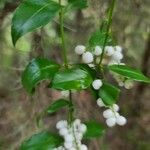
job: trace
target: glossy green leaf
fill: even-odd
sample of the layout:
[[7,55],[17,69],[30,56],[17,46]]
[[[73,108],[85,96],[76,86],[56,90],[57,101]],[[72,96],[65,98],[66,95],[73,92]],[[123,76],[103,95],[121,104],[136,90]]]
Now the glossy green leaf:
[[87,7],[87,0],[68,0],[68,3],[71,4],[71,7],[76,8],[82,9]]
[[108,67],[109,69],[110,70],[121,75],[130,79],[137,80],[135,81],[140,81],[148,83],[150,83],[150,79],[144,75],[143,74],[141,71],[134,69],[125,65],[111,65]]
[[103,83],[103,86],[100,88],[99,93],[99,97],[102,98],[103,102],[107,105],[111,105],[115,103],[116,103],[117,100],[120,92],[120,90],[116,87],[108,83]]
[[[99,30],[97,31],[96,32],[92,34],[91,38],[89,40],[89,45],[92,47],[99,45],[99,46],[103,46],[104,44],[105,39],[106,35],[106,33]],[[108,45],[112,43],[112,39],[111,39],[110,35],[108,36],[107,45]]]
[[44,26],[50,22],[55,16],[59,11],[61,7],[59,4],[51,0],[24,0],[19,6],[16,10],[13,17],[12,22],[12,30],[11,28],[12,36],[12,40],[14,45],[15,45],[18,39],[25,34],[34,30],[39,27]]
[[95,121],[88,121],[90,122],[86,122],[85,125],[87,126],[87,130],[84,136],[85,139],[95,138],[100,137],[105,133],[105,127],[99,123]]
[[93,79],[95,79],[96,75],[96,70],[92,68],[91,68],[86,64],[79,64],[75,65],[77,66],[81,69],[86,71],[90,74]]
[[59,65],[54,62],[47,59],[41,58],[35,58],[37,59],[33,59],[28,65],[22,75],[22,83],[24,87],[28,92],[32,94],[34,90],[34,88],[40,81],[48,79],[52,79],[52,78],[58,70],[60,67]]
[[59,99],[61,100],[58,100],[54,102],[48,107],[47,112],[50,114],[55,112],[61,109],[62,108],[69,106],[69,101],[63,99]]
[[46,131],[43,131],[43,132],[33,135],[31,138],[23,142],[20,148],[20,150],[53,150],[55,148],[60,146],[61,144],[62,146],[63,140],[59,135]]
[[92,82],[92,78],[88,72],[84,70],[77,68],[70,68],[72,69],[68,69],[62,70],[56,73],[52,82],[52,87],[56,89],[63,90],[80,90],[88,88]]

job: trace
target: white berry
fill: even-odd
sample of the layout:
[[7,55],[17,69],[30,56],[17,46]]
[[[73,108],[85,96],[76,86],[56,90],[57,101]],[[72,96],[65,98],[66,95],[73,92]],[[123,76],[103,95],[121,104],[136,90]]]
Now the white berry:
[[104,119],[105,118],[109,118],[114,117],[114,113],[113,112],[111,109],[108,109],[104,111],[103,114]]
[[100,107],[104,107],[105,105],[100,97],[99,99],[98,97],[97,101],[97,105]]
[[85,51],[86,47],[82,45],[79,45],[75,47],[75,53],[79,55],[82,55]]
[[81,124],[81,120],[80,119],[76,119],[73,123],[75,126],[79,126]]
[[64,146],[67,150],[68,149],[72,148],[73,144],[72,146],[72,143],[66,142],[65,141]]
[[122,116],[118,116],[116,120],[117,124],[121,126],[125,125],[127,122],[126,118]]
[[93,64],[89,64],[87,65],[91,68],[94,68],[96,66]]
[[112,56],[113,55],[115,51],[113,47],[111,46],[106,46],[105,49],[105,51],[108,56]]
[[116,51],[121,52],[122,52],[122,47],[120,46],[115,46]]
[[61,136],[65,136],[69,133],[68,132],[67,128],[61,128],[59,132],[59,133]]
[[94,55],[90,52],[85,52],[84,54],[83,52],[82,58],[83,62],[87,64],[90,63],[92,63],[94,59],[93,56]]
[[108,118],[106,121],[107,126],[112,127],[116,125],[116,120],[113,116],[112,118]]
[[113,104],[113,106],[112,106],[115,111],[119,111],[119,106],[117,104]]
[[71,150],[75,150],[77,149],[73,147],[71,148],[69,149]]
[[118,83],[120,87],[123,87],[124,86],[124,82],[120,81],[118,82],[120,83]]
[[102,50],[100,46],[96,46],[94,50],[94,55],[98,56],[102,54]]
[[73,140],[73,136],[71,134],[67,134],[65,137],[65,141],[68,142],[72,142]]
[[131,89],[133,86],[133,82],[130,80],[126,80],[124,84],[124,87],[127,89]]
[[99,79],[97,79],[93,81],[92,85],[95,90],[101,89],[100,88],[102,85],[102,81]]
[[115,52],[112,56],[112,58],[116,61],[120,61],[123,57],[122,53],[117,51],[115,51]]
[[86,145],[82,144],[80,148],[80,150],[87,150],[88,149]]
[[82,124],[81,124],[79,128],[79,130],[81,133],[85,133],[87,129],[86,125]]
[[77,132],[75,132],[75,136],[77,141],[80,142],[80,141],[83,137],[83,133],[79,133],[79,131]]
[[56,125],[56,128],[59,129],[66,127],[67,127],[67,121],[63,120],[59,121]]

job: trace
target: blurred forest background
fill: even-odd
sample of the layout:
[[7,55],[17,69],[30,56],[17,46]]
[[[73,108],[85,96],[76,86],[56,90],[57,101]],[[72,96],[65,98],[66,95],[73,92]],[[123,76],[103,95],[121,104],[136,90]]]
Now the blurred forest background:
[[[43,119],[43,124],[39,129],[36,124],[36,119],[44,107],[60,96],[59,91],[52,91],[46,88],[47,83],[45,82],[38,87],[34,96],[29,96],[22,87],[21,82],[21,74],[25,67],[32,58],[39,56],[55,59],[58,63],[62,62],[61,55],[61,50],[59,34],[59,23],[57,18],[45,27],[37,30],[33,33],[28,34],[19,40],[16,47],[13,47],[10,34],[12,13],[22,0],[0,0],[0,150],[17,150],[22,141],[33,134],[40,131],[45,128],[55,128],[55,124],[65,112],[65,110],[52,116],[45,116]],[[150,85],[140,83],[136,83],[132,90],[122,89],[119,104],[121,108],[121,113],[128,118],[128,124],[124,127],[117,126],[112,129],[108,129],[104,137],[98,140],[87,143],[89,146],[89,150],[121,150],[150,150]],[[150,0],[118,0],[114,14],[112,28],[114,38],[124,49],[124,62],[129,64],[130,66],[141,69],[146,75],[150,77]],[[110,0],[89,0],[90,7],[82,11],[78,11],[71,13],[66,17],[65,26],[67,37],[68,58],[72,61],[77,61],[74,52],[74,47],[78,44],[85,44],[88,40],[91,33],[97,28],[99,23],[105,15]],[[98,109],[93,98],[89,96],[89,92],[83,91],[79,93],[74,93],[74,100],[77,105],[79,117],[84,120],[92,118],[102,122],[104,125],[104,120],[102,117],[102,110]]]

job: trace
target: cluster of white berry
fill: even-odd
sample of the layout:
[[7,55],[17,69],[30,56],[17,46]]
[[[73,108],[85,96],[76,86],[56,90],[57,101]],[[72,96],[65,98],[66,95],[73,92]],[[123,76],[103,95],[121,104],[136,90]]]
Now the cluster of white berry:
[[[86,47],[83,45],[79,45],[75,47],[75,53],[79,55],[82,55],[82,61],[87,64],[89,64],[93,62],[94,61],[94,57],[92,52],[86,51]],[[100,56],[102,52],[102,50],[100,46],[96,46],[94,50],[94,55],[96,56]],[[93,67],[93,64],[92,65]]]
[[81,141],[83,137],[83,136],[87,129],[86,125],[81,123],[80,119],[76,119],[72,124],[73,125],[69,125],[67,121],[66,120],[62,120],[60,121],[56,124],[56,128],[59,130],[59,134],[64,138],[64,145],[54,149],[55,150],[78,150],[76,149],[81,150],[88,150],[87,146],[81,143]]
[[123,59],[122,48],[123,47],[117,46],[112,47],[114,46],[107,46],[106,45],[105,50],[106,55],[110,57],[110,60],[109,65],[116,64],[120,64],[121,63],[122,65],[121,60]]
[[[75,47],[75,53],[79,55],[82,55],[82,61],[87,64],[89,64],[90,67],[94,67],[94,65],[92,64],[94,60],[94,55],[96,56],[100,56],[102,53],[102,48],[99,46],[95,46],[94,51],[91,52],[87,51],[86,52],[86,47],[83,45],[79,45]],[[121,62],[122,58],[123,60],[122,47],[118,46],[106,46],[104,50],[107,57],[108,55],[110,58],[110,60],[109,65],[114,64],[122,64]]]
[[[103,117],[106,118],[106,122],[107,126],[112,127],[116,125],[117,124],[121,126],[125,125],[127,122],[126,118],[120,115],[118,111],[119,111],[119,106],[117,104],[113,104],[110,108],[109,106],[109,109],[106,109],[103,113]],[[97,105],[100,107],[107,107],[103,102],[101,98],[100,97],[97,101]]]

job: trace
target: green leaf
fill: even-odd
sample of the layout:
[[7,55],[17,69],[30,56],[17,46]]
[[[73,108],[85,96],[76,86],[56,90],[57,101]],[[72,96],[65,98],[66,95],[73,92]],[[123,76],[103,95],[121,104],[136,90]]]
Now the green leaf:
[[33,135],[31,138],[23,142],[20,148],[20,150],[52,150],[57,147],[58,147],[63,143],[63,139],[58,135],[47,131],[43,131],[43,132]]
[[109,69],[110,70],[121,75],[130,79],[132,79],[136,81],[147,82],[145,83],[150,83],[150,79],[144,75],[143,74],[141,71],[137,70],[134,69],[125,65],[111,65],[108,67]]
[[37,59],[33,59],[28,65],[22,75],[22,83],[24,87],[27,91],[28,92],[31,94],[33,93],[35,87],[40,81],[48,79],[52,79],[52,78],[58,70],[60,67],[61,66],[57,64],[52,61],[48,60],[49,59],[39,58],[35,58]]
[[[99,45],[99,46],[103,46],[104,44],[105,39],[106,35],[106,33],[102,31],[99,30],[94,33],[93,34],[89,40],[89,45],[92,47]],[[106,45],[107,44],[108,45],[112,43],[112,40],[109,34],[107,41]]]
[[68,69],[62,70],[56,73],[52,82],[52,87],[59,90],[78,90],[87,89],[85,88],[89,87],[92,82],[92,78],[88,72],[84,70],[77,68],[70,68],[72,69]]
[[117,100],[120,92],[120,91],[121,90],[116,87],[108,83],[106,83],[104,82],[102,87],[100,88],[99,93],[99,97],[101,97],[103,101],[106,105],[110,105],[110,106],[115,103],[116,103]]
[[94,80],[96,76],[96,70],[92,68],[91,68],[86,64],[76,64],[76,66],[83,70],[87,71],[89,73]]
[[72,5],[70,6],[74,8],[82,9],[87,7],[87,0],[68,0],[68,3]]
[[61,7],[59,4],[51,0],[24,0],[19,6],[16,10],[13,17],[12,22],[12,30],[11,28],[12,36],[12,40],[14,45],[15,45],[18,39],[25,34],[34,30],[37,28],[44,26],[50,22],[55,16],[59,11]]
[[69,106],[69,101],[63,99],[59,99],[61,100],[58,100],[54,102],[48,107],[47,112],[50,114],[55,112],[61,109],[61,108]]
[[85,134],[84,133],[84,137],[85,139],[96,138],[102,136],[105,132],[105,127],[99,123],[95,121],[88,121],[90,122],[86,122],[85,125],[87,126],[87,130]]

